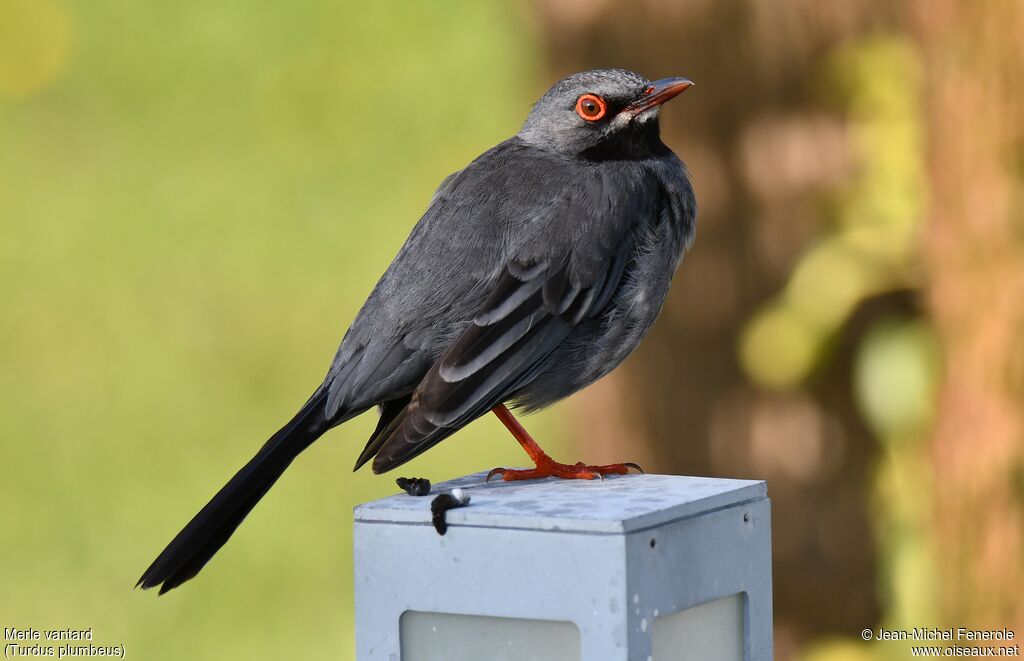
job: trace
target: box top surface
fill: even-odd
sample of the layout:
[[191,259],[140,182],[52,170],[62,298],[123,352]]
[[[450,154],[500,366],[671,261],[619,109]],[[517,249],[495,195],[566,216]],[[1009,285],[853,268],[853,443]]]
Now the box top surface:
[[485,484],[486,473],[481,472],[434,485],[429,496],[415,497],[403,493],[359,505],[354,510],[355,520],[360,522],[402,524],[431,524],[430,504],[434,497],[444,491],[460,486],[472,498],[468,506],[448,511],[446,519],[450,526],[464,526],[613,534],[630,533],[731,506],[766,498],[766,484],[762,481],[648,474],[644,475],[609,476],[602,481],[548,479],[517,482],[504,482],[497,478]]

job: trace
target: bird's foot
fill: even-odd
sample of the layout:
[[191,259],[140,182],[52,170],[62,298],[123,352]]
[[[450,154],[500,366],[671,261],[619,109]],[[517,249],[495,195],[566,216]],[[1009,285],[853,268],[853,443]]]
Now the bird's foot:
[[627,474],[631,467],[642,474],[643,470],[639,465],[630,462],[604,465],[587,465],[581,462],[571,465],[561,463],[546,457],[547,461],[540,461],[534,469],[511,469],[499,467],[490,471],[485,481],[489,481],[493,476],[500,475],[504,481],[514,481],[555,477],[563,479],[584,479],[591,480],[597,478],[603,479],[605,475],[614,474]]

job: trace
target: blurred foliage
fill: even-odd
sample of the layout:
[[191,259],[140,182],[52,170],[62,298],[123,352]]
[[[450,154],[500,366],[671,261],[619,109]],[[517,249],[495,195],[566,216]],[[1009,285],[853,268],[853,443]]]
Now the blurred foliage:
[[[168,540],[295,410],[322,378],[342,333],[444,176],[518,129],[537,90],[528,21],[517,5],[500,2],[348,3],[314,0],[255,5],[240,1],[128,3],[109,0],[0,0],[0,277],[6,284],[0,330],[0,421],[2,544],[0,620],[6,627],[94,627],[97,644],[123,643],[134,659],[344,658],[352,653],[350,510],[355,503],[396,491],[393,477],[349,470],[376,418],[369,414],[333,432],[301,457],[199,579],[164,597],[130,590],[137,577]],[[437,480],[498,465],[521,465],[526,458],[495,421],[481,421],[401,470]],[[530,427],[543,438],[557,437],[555,424],[543,416]]]
[[[829,346],[858,307],[874,296],[916,287],[921,269],[915,247],[924,209],[925,190],[920,66],[912,43],[907,37],[861,37],[837,49],[828,60],[824,73],[825,87],[836,95],[846,116],[858,172],[833,195],[827,207],[834,211],[834,222],[821,239],[797,263],[781,296],[755,315],[741,341],[741,359],[753,381],[770,388],[799,389],[829,355]],[[903,630],[935,621],[935,551],[929,528],[932,490],[926,437],[932,424],[940,369],[934,332],[923,318],[885,318],[876,319],[859,340],[853,372],[854,394],[861,413],[883,448],[873,492],[873,527],[880,549],[881,573],[878,578],[885,628]],[[857,642],[844,637],[817,642],[803,654],[804,661],[850,661],[906,657],[910,645]]]
[[920,441],[928,431],[933,420],[938,361],[937,349],[931,329],[920,320],[883,320],[876,323],[866,335],[854,373],[857,400],[877,437],[890,444]]
[[917,271],[912,251],[925,200],[924,165],[918,96],[921,82],[918,64],[908,39],[897,37],[869,37],[844,46],[831,55],[822,75],[823,84],[835,95],[849,119],[848,129],[859,172],[834,192],[827,208],[835,211],[832,227],[797,263],[782,294],[752,318],[740,343],[741,361],[753,380],[763,386],[781,388],[795,387],[807,378],[826,351],[829,342],[865,298],[913,285]]

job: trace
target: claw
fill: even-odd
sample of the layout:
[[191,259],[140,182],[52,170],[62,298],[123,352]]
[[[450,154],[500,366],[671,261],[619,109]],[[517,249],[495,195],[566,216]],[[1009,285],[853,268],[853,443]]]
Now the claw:
[[495,414],[518,441],[536,465],[534,469],[512,469],[496,468],[490,471],[486,479],[488,481],[496,475],[501,475],[504,481],[514,481],[555,477],[565,479],[585,479],[592,480],[596,478],[604,479],[605,474],[628,475],[628,469],[633,468],[642,474],[644,469],[634,463],[600,465],[592,466],[579,461],[573,465],[560,463],[551,459],[513,416],[502,403],[491,409]]
[[628,467],[643,473],[639,465],[633,463],[613,464],[601,466],[595,466],[587,465],[581,462],[573,465],[563,464],[549,460],[540,464],[535,469],[510,469],[499,467],[490,471],[486,477],[485,482],[496,476],[501,476],[504,481],[516,481],[532,479],[540,479],[548,477],[556,477],[564,479],[583,479],[590,480],[599,479],[604,481],[607,474],[628,475]]
[[635,463],[631,462],[624,462],[622,465],[628,468],[632,468],[636,470],[641,474],[646,474],[642,467]]

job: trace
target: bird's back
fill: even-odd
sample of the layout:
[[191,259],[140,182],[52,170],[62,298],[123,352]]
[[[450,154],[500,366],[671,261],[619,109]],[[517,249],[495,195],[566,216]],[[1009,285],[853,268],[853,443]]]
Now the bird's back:
[[530,227],[542,222],[546,212],[575,177],[571,165],[563,158],[512,138],[494,147],[442,183],[425,212],[355,318],[339,348],[326,379],[329,417],[400,397],[412,391],[432,364],[472,321],[493,288],[504,264],[534,233]]

